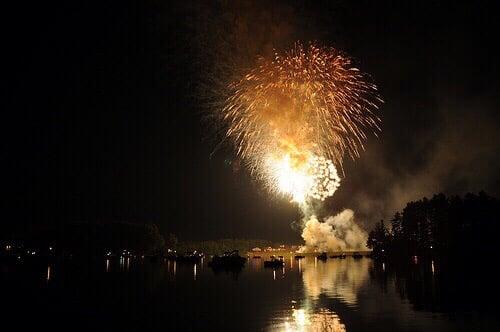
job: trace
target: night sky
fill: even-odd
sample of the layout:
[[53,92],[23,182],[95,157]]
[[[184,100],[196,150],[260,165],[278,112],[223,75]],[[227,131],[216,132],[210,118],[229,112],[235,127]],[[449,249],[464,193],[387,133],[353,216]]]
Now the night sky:
[[57,3],[19,4],[3,10],[2,31],[3,74],[4,78],[1,139],[2,188],[5,196],[1,203],[0,230],[7,231],[33,225],[49,225],[83,220],[153,222],[182,239],[213,239],[225,237],[261,238],[297,242],[301,236],[289,225],[300,218],[299,210],[285,199],[274,197],[252,180],[244,168],[240,168],[230,147],[220,147],[206,110],[210,107],[201,96],[210,84],[214,70],[228,59],[247,66],[258,55],[289,47],[297,40],[311,41],[340,48],[352,56],[357,66],[372,76],[385,102],[381,110],[384,130],[378,139],[371,137],[360,160],[345,163],[345,177],[340,189],[325,205],[324,214],[334,213],[343,208],[353,208],[362,224],[368,227],[380,219],[389,217],[407,201],[440,192],[452,194],[483,190],[498,197],[500,185],[498,62],[498,14],[493,2],[477,2],[405,1],[384,2],[372,1],[247,1],[181,2],[159,1],[113,2],[68,1]]

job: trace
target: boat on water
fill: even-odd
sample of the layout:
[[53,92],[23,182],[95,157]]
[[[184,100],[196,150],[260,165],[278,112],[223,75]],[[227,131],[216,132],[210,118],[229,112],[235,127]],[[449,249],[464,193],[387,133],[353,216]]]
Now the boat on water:
[[276,268],[283,267],[284,265],[284,261],[281,259],[277,259],[272,256],[270,260],[268,261],[264,261],[264,267],[267,268]]
[[168,253],[163,256],[163,258],[167,259],[168,260],[172,261],[177,259],[177,254],[173,251],[169,251]]
[[330,258],[337,259],[344,259],[346,258],[346,254],[345,253],[341,253],[339,254],[331,255]]
[[175,258],[175,261],[179,263],[199,263],[204,256],[204,254],[196,251],[192,251],[194,252],[187,252],[183,254],[179,255],[178,254]]
[[327,259],[327,254],[328,253],[325,252],[321,253],[321,254],[317,256],[317,259],[324,261],[328,260]]
[[359,254],[361,253],[356,252],[354,253],[353,253],[352,257],[355,259],[359,259],[363,258],[363,255]]
[[230,252],[226,252],[220,256],[215,254],[207,265],[213,268],[242,268],[247,260],[245,257],[240,256],[238,250],[234,250]]

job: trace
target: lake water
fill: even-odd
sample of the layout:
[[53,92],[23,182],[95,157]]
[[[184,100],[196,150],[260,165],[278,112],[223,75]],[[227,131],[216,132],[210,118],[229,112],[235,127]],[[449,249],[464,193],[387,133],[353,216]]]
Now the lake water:
[[478,305],[477,301],[486,302],[488,294],[442,279],[442,273],[433,262],[413,262],[404,268],[377,263],[368,258],[319,261],[312,256],[299,261],[288,258],[283,269],[265,269],[261,259],[250,259],[241,273],[223,272],[215,273],[206,263],[182,265],[167,261],[151,262],[140,258],[92,262],[72,262],[48,264],[26,262],[0,266],[2,305],[2,326],[12,326],[18,330],[115,331],[133,330],[142,331],[154,330],[161,331],[488,331],[497,330],[499,324],[494,307]]

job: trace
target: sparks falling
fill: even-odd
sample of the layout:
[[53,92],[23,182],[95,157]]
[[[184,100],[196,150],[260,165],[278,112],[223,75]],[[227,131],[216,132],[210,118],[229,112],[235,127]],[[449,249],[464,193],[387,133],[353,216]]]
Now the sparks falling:
[[293,49],[283,54],[276,53],[272,59],[261,58],[257,67],[247,73],[240,80],[230,84],[230,94],[222,110],[222,118],[228,125],[226,135],[235,144],[238,155],[258,178],[262,179],[270,190],[290,197],[292,201],[302,203],[310,199],[323,200],[332,195],[341,183],[336,168],[341,167],[345,156],[358,157],[369,132],[378,134],[380,118],[375,114],[381,101],[375,85],[369,82],[366,75],[353,66],[351,59],[332,47],[320,47],[314,44],[306,46],[297,43]]

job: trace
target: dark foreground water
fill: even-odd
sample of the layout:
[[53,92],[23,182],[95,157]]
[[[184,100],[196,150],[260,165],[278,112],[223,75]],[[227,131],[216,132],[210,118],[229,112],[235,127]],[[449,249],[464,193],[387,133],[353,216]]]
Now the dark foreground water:
[[499,326],[495,307],[486,302],[498,300],[489,295],[489,285],[477,285],[477,289],[444,280],[434,262],[414,262],[405,267],[376,263],[369,258],[320,261],[309,257],[300,261],[287,259],[285,269],[265,269],[261,260],[251,259],[240,273],[222,271],[216,273],[204,263],[196,265],[180,265],[173,262],[152,262],[141,259],[129,259],[93,262],[72,262],[48,264],[32,262],[4,265],[0,265],[0,286],[2,306],[0,325],[4,328],[35,331],[122,331],[126,330],[149,331],[409,331],[495,331]]

